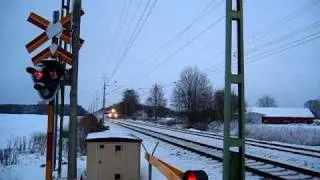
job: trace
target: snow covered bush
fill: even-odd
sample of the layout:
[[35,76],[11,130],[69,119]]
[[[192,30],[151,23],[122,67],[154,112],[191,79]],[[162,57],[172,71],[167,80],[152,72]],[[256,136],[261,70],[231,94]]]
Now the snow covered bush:
[[[215,121],[211,122],[208,126],[209,131],[211,131],[218,134],[223,134],[224,130],[224,122],[222,121]],[[230,125],[231,135],[237,135],[237,129],[238,125],[236,120],[232,120],[234,121],[231,121]]]
[[37,132],[38,133],[34,133],[28,140],[25,136],[23,137],[13,137],[12,139],[8,139],[7,141],[7,145],[4,149],[0,149],[0,164],[4,165],[5,166],[14,165],[18,163],[17,158],[18,155],[23,154],[29,154],[39,153],[43,155],[45,154],[46,148],[46,135],[45,133]]
[[[314,146],[320,146],[320,127],[314,123],[310,125],[304,124],[247,124],[245,128],[245,133],[247,138],[251,138],[259,140],[274,141],[283,142],[292,144],[296,144]],[[223,121],[214,121],[208,125],[209,131],[220,134],[222,135],[224,130],[224,125]],[[230,124],[231,135],[237,135],[238,131],[238,126],[237,121],[232,121]]]
[[46,149],[46,134],[41,132],[36,132],[38,133],[34,133],[31,137],[29,141],[28,146],[29,153],[39,153],[43,155],[45,153]]
[[260,140],[273,141],[286,142],[286,143],[306,145],[315,146],[319,146],[320,144],[320,126],[314,126],[302,124],[288,124],[284,125],[262,124],[260,125],[247,125],[246,128],[246,137]]
[[3,166],[13,165],[17,164],[17,154],[16,150],[13,149],[13,148],[7,147],[9,148],[1,149],[0,150],[0,164],[5,165]]

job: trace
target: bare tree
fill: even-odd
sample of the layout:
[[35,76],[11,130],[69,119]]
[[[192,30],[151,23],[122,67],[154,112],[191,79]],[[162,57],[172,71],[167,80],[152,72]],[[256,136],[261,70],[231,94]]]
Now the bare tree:
[[137,111],[139,107],[139,97],[135,90],[131,89],[126,89],[123,94],[123,98],[121,104],[122,104],[122,108],[121,108],[124,115],[131,117],[133,114],[133,113]]
[[316,100],[309,100],[305,102],[304,107],[309,109],[313,114],[315,117],[316,118],[320,118],[320,99],[318,100],[314,99]]
[[[217,90],[214,94],[214,103],[215,119],[220,120],[224,120],[224,90]],[[231,94],[231,103],[232,119],[237,119],[238,115],[238,111],[239,107],[238,106],[238,99],[237,95],[233,92]]]
[[264,96],[259,99],[258,98],[257,105],[257,106],[262,107],[276,107],[278,106],[276,102],[275,98],[268,95],[264,95]]
[[212,107],[213,97],[213,90],[210,82],[206,75],[198,70],[196,67],[187,67],[181,72],[179,81],[177,82],[175,87],[173,91],[173,101],[176,104],[181,106],[183,110],[187,112],[189,121],[189,123],[196,121],[196,117],[199,112]]
[[145,103],[153,108],[153,115],[156,121],[159,116],[159,115],[163,115],[166,104],[166,100],[164,97],[164,93],[162,85],[154,84],[152,88],[150,89],[149,96],[146,101],[147,102]]

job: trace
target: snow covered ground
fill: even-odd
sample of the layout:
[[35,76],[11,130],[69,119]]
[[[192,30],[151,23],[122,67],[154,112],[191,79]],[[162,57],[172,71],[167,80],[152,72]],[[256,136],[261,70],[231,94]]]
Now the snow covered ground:
[[[155,154],[157,157],[182,170],[195,169],[204,169],[208,174],[210,179],[222,179],[222,165],[221,163],[171,145],[163,142],[160,142]],[[46,132],[47,126],[47,115],[23,115],[0,114],[0,148],[5,148],[8,139],[12,138],[25,136],[27,138],[36,132]],[[0,180],[31,180],[44,179],[45,173],[45,168],[40,166],[45,163],[45,156],[37,154],[18,155],[18,163],[19,164],[5,167],[0,165]],[[298,155],[291,155],[291,156],[274,151],[247,147],[247,152],[259,154],[261,156],[283,160],[292,164],[310,167],[310,168],[320,170],[320,162],[316,159],[305,158],[302,162]],[[138,133],[132,131],[112,123],[108,123],[110,127],[111,131],[120,132],[130,132],[143,139],[143,143],[150,152],[158,141],[155,139],[142,134]],[[144,157],[145,150],[141,147],[141,179],[147,179],[148,175],[148,164]],[[84,173],[86,166],[86,157],[78,157],[78,175]],[[154,167],[153,169],[153,179],[166,179]],[[222,141],[217,142],[211,139],[196,139],[200,141],[213,143],[222,146]],[[62,175],[66,178],[67,172],[67,165],[63,165]],[[252,173],[246,173],[246,177],[249,179],[257,179],[258,177],[250,175]],[[195,138],[183,135],[190,139]],[[180,133],[176,132],[173,134],[177,135]]]
[[19,114],[0,114],[0,148],[4,148],[7,144],[7,141],[15,137],[24,137],[22,136],[28,137],[32,135],[33,133],[38,132],[46,132],[47,126],[47,116],[45,115],[20,114]]
[[[281,162],[285,162],[289,164],[293,164],[298,166],[305,167],[312,169],[316,171],[320,171],[320,159],[312,157],[300,155],[273,150],[254,146],[248,145],[246,145],[246,153],[256,156],[270,159],[275,160]],[[223,142],[222,140],[203,137],[198,136],[170,130],[161,129],[154,127],[147,126],[147,130],[148,129],[158,132],[191,140],[192,140],[206,144],[223,148]],[[144,127],[146,126],[139,124],[134,124],[135,126]],[[127,121],[127,123],[133,123],[133,121]]]
[[[183,170],[192,169],[204,169],[209,175],[210,179],[222,179],[222,168],[221,163],[176,147],[168,144],[161,142],[156,150],[155,155],[165,161]],[[18,136],[20,137],[24,136],[28,137],[35,132],[46,132],[47,124],[45,115],[28,115],[20,114],[22,115],[0,114],[0,136],[1,148],[5,147],[7,139]],[[18,164],[10,166],[0,166],[0,180],[36,180],[44,179],[45,175],[45,168],[40,166],[45,164],[45,156],[38,154],[25,154],[23,155],[18,155]],[[124,131],[132,133],[143,139],[144,144],[149,151],[151,151],[157,142],[157,140],[138,133],[133,132],[129,130],[114,124],[110,124],[111,131],[119,132]],[[145,150],[141,147],[141,179],[147,179],[148,175],[148,164],[144,157]],[[86,165],[86,157],[78,157],[78,175],[85,172]],[[166,179],[160,172],[153,168],[153,173],[152,175],[154,180]],[[62,173],[62,177],[66,177],[67,173],[67,165],[63,165]],[[248,172],[247,177],[255,179],[258,177],[252,176]]]

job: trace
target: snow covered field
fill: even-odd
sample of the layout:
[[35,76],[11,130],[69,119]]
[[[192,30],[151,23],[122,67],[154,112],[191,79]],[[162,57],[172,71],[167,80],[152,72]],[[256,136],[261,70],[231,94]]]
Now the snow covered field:
[[20,114],[0,114],[0,148],[4,148],[7,144],[7,140],[17,137],[30,137],[33,133],[38,132],[46,132],[47,126],[47,116],[45,115]]

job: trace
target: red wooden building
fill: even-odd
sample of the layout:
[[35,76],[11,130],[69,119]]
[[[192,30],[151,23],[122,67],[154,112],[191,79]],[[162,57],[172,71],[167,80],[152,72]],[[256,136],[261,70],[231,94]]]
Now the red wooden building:
[[306,108],[284,108],[256,107],[251,107],[247,109],[247,117],[248,121],[256,123],[280,124],[299,123],[306,123],[308,124],[313,123],[314,117],[310,110]]

